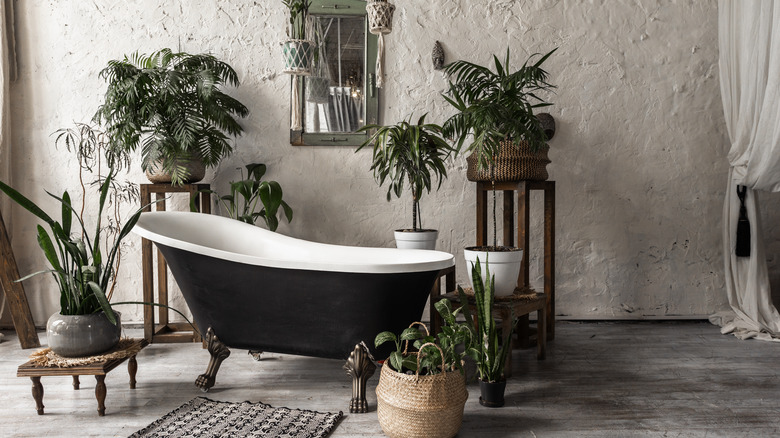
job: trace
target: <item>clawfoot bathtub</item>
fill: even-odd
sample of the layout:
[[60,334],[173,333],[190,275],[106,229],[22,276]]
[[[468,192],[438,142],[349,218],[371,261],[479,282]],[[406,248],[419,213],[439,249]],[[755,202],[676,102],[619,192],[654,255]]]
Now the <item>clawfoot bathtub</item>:
[[220,216],[185,212],[148,212],[141,215],[134,232],[154,242],[163,254],[200,329],[205,331],[211,359],[206,373],[198,377],[196,385],[205,391],[213,386],[221,362],[228,357],[232,348],[347,360],[344,367],[353,380],[353,397],[350,403],[350,412],[366,412],[365,386],[375,369],[371,356],[374,336],[386,329],[398,333],[420,317],[430,292],[441,271],[453,266],[453,255],[436,251],[352,247],[316,243],[293,238]]

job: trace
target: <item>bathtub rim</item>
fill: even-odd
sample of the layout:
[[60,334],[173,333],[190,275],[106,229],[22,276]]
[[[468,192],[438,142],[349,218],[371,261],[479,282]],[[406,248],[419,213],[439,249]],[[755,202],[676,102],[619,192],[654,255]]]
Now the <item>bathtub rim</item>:
[[[368,273],[387,274],[409,272],[423,272],[447,269],[455,265],[454,255],[441,251],[390,248],[362,247],[314,242],[287,236],[229,218],[212,214],[177,211],[143,212],[131,232],[153,242],[191,252],[239,263],[285,269],[356,273]],[[403,252],[410,256],[419,257],[426,260],[416,262],[370,263],[350,263],[340,262],[334,263],[319,261],[304,261],[285,258],[276,259],[228,251],[182,240],[164,235],[146,228],[145,219],[153,216],[180,217],[208,216],[209,220],[223,221],[231,226],[263,234],[270,233],[303,245],[316,247],[324,251],[329,247],[348,248],[351,252],[363,249],[398,254],[403,261]]]

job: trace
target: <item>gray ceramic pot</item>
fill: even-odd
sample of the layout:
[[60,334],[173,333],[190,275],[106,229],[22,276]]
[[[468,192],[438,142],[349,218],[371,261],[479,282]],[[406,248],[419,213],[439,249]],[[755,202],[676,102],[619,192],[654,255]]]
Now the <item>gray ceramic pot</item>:
[[62,315],[58,313],[52,315],[47,322],[47,334],[49,347],[56,353],[64,357],[78,357],[95,355],[109,350],[118,343],[121,333],[120,313],[115,311],[117,325],[112,324],[103,312],[87,315]]

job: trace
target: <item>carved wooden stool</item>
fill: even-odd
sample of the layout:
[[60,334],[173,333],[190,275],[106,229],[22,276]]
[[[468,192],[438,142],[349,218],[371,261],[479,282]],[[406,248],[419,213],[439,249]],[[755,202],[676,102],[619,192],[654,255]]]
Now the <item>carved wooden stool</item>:
[[[43,395],[44,391],[40,377],[47,376],[72,376],[74,389],[78,390],[80,385],[79,376],[86,375],[94,375],[97,381],[95,393],[98,404],[98,416],[105,416],[105,400],[106,394],[105,377],[109,372],[128,359],[128,371],[130,378],[130,388],[135,390],[137,366],[136,355],[117,359],[105,360],[89,364],[69,367],[43,366],[35,366],[31,360],[18,367],[17,377],[29,377],[32,381],[32,394],[35,399],[38,415],[44,415]],[[149,344],[145,339],[140,339],[130,346],[140,346],[139,351]]]

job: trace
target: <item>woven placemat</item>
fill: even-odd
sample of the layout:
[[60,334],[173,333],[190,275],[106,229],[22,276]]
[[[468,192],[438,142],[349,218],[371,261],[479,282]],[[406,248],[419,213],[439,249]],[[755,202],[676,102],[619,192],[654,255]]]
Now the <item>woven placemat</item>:
[[[515,287],[513,294],[504,296],[495,296],[494,301],[498,302],[507,301],[530,300],[535,299],[537,295],[536,291],[526,286],[524,287]],[[464,288],[463,290],[466,295],[470,297],[474,297],[474,293],[473,288]]]
[[172,411],[144,428],[132,434],[129,438],[182,438],[186,437],[211,438],[264,437],[273,438],[324,438],[332,432],[343,416],[342,412],[335,413],[286,408],[276,408],[262,403],[242,402],[237,403],[211,400],[204,397],[197,397]]
[[85,365],[109,360],[122,359],[136,355],[142,348],[141,344],[135,339],[127,338],[122,338],[114,348],[100,355],[84,357],[64,357],[55,353],[49,348],[42,349],[34,352],[30,355],[30,359],[33,365],[43,367],[59,367],[64,368]]

